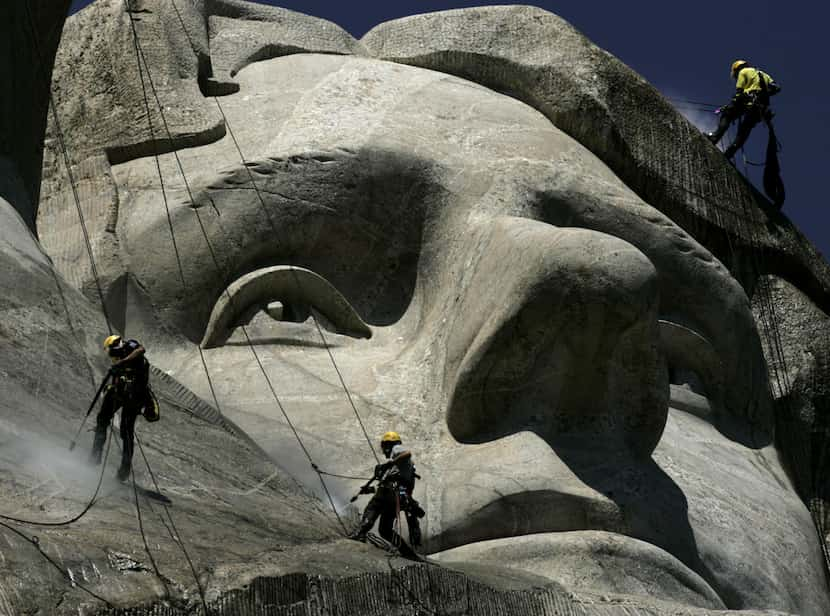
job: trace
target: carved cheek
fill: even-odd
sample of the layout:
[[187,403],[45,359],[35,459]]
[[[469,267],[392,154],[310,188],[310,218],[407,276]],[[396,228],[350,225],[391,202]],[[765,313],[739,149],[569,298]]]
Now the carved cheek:
[[623,449],[648,456],[659,441],[666,420],[668,391],[665,362],[659,350],[657,272],[644,254],[623,240],[596,231],[557,228],[537,221],[507,217],[497,219],[486,235],[486,244],[461,307],[466,317],[449,338],[447,372],[449,399],[447,420],[451,433],[462,442],[480,443],[523,430],[534,431],[553,446]]

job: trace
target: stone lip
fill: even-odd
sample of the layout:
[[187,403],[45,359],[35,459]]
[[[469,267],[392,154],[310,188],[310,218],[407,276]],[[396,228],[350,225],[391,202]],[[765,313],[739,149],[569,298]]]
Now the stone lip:
[[612,593],[652,597],[697,607],[726,609],[723,601],[707,582],[670,554],[651,544],[618,534],[600,531],[572,531],[534,534],[474,543],[434,554],[430,557],[441,563],[471,562],[501,566],[542,576],[573,592]]

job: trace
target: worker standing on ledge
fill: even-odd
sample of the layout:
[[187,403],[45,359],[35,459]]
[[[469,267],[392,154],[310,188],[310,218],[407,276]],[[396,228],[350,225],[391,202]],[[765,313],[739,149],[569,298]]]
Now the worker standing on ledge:
[[139,414],[143,414],[148,421],[156,421],[159,416],[158,404],[149,387],[149,363],[145,356],[145,348],[135,340],[123,340],[119,335],[109,335],[104,342],[104,348],[108,354],[112,363],[111,372],[113,380],[106,388],[101,409],[97,416],[95,435],[91,458],[92,464],[100,464],[108,427],[115,413],[121,408],[120,435],[122,439],[122,459],[116,478],[125,482],[130,475],[134,446],[134,432],[135,422]]
[[778,93],[781,89],[768,74],[756,68],[750,67],[746,60],[737,60],[732,64],[731,71],[732,76],[736,81],[736,92],[731,101],[719,110],[720,116],[719,125],[715,131],[707,135],[713,144],[717,144],[734,121],[740,120],[737,135],[734,142],[724,151],[724,155],[729,159],[744,145],[754,127],[761,121],[768,121],[772,116],[769,106],[770,96]]
[[[424,511],[412,497],[415,480],[418,476],[413,463],[411,452],[403,448],[400,436],[395,431],[389,431],[382,437],[381,448],[388,461],[375,466],[374,478],[380,482],[377,490],[364,511],[358,530],[351,534],[350,538],[363,542],[376,521],[380,517],[379,532],[381,536],[395,546],[404,557],[414,560],[421,560],[414,551],[392,527],[399,513],[404,513],[408,524],[410,540],[416,546],[420,544],[421,536],[418,518],[423,517]],[[360,493],[369,493],[362,489]]]

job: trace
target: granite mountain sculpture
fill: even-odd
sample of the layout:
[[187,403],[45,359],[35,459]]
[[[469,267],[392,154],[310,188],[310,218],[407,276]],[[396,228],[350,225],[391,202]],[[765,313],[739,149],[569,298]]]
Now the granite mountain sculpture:
[[[332,540],[339,534],[324,505],[306,493],[319,487],[250,351],[248,337],[309,450],[325,470],[359,476],[375,464],[346,393],[372,436],[394,426],[418,454],[426,549],[440,562],[495,584],[549,584],[569,613],[605,613],[604,595],[643,613],[743,609],[823,614],[830,608],[821,546],[804,499],[816,496],[817,463],[793,455],[826,404],[827,349],[806,331],[828,327],[830,280],[825,262],[647,83],[552,14],[530,7],[492,7],[412,17],[378,26],[358,42],[329,22],[279,9],[233,0],[191,3],[147,0],[127,14],[121,1],[100,0],[68,21],[57,57],[52,87],[63,140],[50,122],[38,208],[23,197],[6,199],[23,216],[4,240],[14,282],[3,330],[30,364],[43,353],[56,367],[42,374],[48,396],[8,352],[0,352],[11,398],[32,417],[4,412],[5,422],[28,439],[49,440],[40,423],[54,416],[64,425],[77,415],[92,380],[84,369],[105,326],[95,312],[96,291],[59,148],[62,140],[70,153],[108,310],[117,329],[144,342],[174,401],[202,399],[219,403],[193,431],[185,415],[147,431],[151,462],[179,458],[163,481],[189,520],[180,531],[191,543],[210,598],[218,602],[257,576],[382,571],[386,561],[361,546]],[[70,567],[105,571],[89,581],[100,593],[115,589],[120,606],[167,597],[182,611],[195,592],[173,544],[159,549],[163,576],[152,576],[129,518],[130,500],[115,498],[67,536],[43,535],[79,555]],[[28,595],[37,583],[58,592],[62,581],[19,545],[11,549],[19,582],[4,585],[3,598],[18,611],[46,604]],[[274,283],[274,275],[296,267],[324,283],[304,297],[301,284]],[[37,505],[32,464],[23,489],[23,504]],[[326,478],[338,498],[357,488],[356,482]],[[82,490],[66,480],[63,508],[72,508]],[[226,289],[250,305],[222,311]],[[197,345],[210,338],[203,352],[213,385],[208,384]],[[76,589],[62,608],[73,609],[83,597]],[[344,318],[371,331],[352,336]],[[44,30],[61,19],[39,13]],[[322,336],[308,316],[313,310],[324,328]],[[784,362],[773,356],[765,348],[783,348]],[[37,232],[46,257],[24,225]],[[779,308],[771,329],[769,303]]]

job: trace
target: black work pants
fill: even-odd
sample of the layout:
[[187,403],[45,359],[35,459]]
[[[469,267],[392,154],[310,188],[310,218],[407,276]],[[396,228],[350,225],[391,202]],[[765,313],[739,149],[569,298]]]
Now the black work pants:
[[746,142],[755,126],[764,119],[767,109],[759,100],[752,104],[741,102],[733,102],[722,109],[718,127],[711,137],[712,142],[718,143],[733,122],[739,121],[738,129],[735,141],[723,152],[727,158],[731,158]]
[[146,397],[142,391],[136,394],[122,391],[117,387],[111,385],[106,390],[100,411],[97,416],[96,423],[95,436],[92,453],[93,461],[99,464],[108,428],[116,412],[121,409],[120,435],[122,440],[122,458],[118,473],[118,478],[124,480],[130,475],[132,459],[134,450],[134,430],[136,420],[141,411]]
[[399,511],[394,488],[380,487],[370,501],[364,511],[358,533],[363,536],[370,531],[379,517],[380,521],[378,526],[379,534],[387,541],[397,547],[403,557],[417,560],[418,556],[414,551],[394,529],[394,524]]

